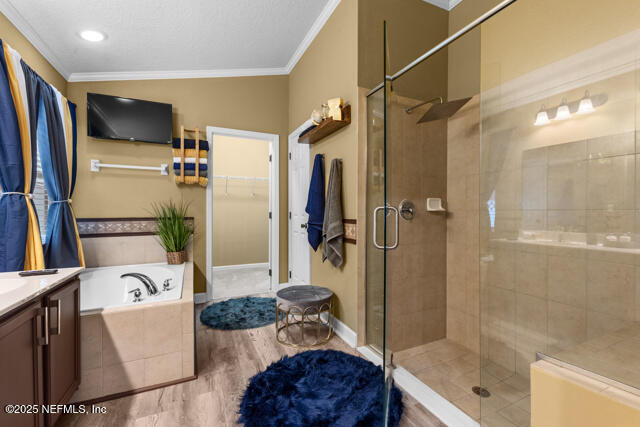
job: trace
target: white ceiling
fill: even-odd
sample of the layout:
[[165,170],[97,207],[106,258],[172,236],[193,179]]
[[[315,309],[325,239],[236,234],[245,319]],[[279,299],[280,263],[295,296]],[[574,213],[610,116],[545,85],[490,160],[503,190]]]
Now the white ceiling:
[[424,1],[431,4],[444,9],[450,11],[456,6],[463,1],[461,0],[422,0]]
[[[54,66],[68,81],[203,77],[252,75],[288,74],[341,0],[32,0],[0,0],[0,10]],[[107,40],[97,43],[91,43],[81,39],[77,33],[87,29],[97,30],[107,34]]]

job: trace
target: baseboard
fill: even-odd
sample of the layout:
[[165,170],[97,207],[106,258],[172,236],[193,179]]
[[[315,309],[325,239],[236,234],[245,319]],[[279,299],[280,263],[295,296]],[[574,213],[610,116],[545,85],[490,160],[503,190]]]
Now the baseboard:
[[[398,367],[394,369],[393,376],[395,383],[448,426],[473,427],[479,427],[478,423],[457,407],[425,384],[404,368]],[[362,346],[357,348],[358,352],[364,357],[378,366],[382,366],[382,356],[373,350],[368,346]]]
[[205,303],[209,301],[206,293],[195,293],[194,296],[194,303],[197,304]]
[[334,329],[334,333],[339,337],[352,348],[356,348],[357,344],[357,336],[356,332],[349,328],[349,327],[334,316],[332,316],[333,320]]
[[215,266],[211,267],[213,272],[219,271],[230,270],[241,270],[245,269],[264,268],[269,268],[269,262],[265,263],[261,263],[245,264],[235,265]]

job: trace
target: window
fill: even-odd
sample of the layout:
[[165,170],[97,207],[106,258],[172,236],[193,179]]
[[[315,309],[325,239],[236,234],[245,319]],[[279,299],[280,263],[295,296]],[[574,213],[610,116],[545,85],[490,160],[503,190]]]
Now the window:
[[50,203],[44,180],[43,173],[41,166],[40,156],[38,151],[37,158],[37,170],[35,184],[32,192],[33,194],[33,200],[38,217],[41,236],[42,243],[44,243],[46,234],[46,224],[49,205]]

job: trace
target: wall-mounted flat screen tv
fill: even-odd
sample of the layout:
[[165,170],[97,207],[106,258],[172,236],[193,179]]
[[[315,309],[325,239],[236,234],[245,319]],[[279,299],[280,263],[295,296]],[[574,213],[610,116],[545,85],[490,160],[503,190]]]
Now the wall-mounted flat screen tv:
[[168,104],[127,98],[91,93],[87,93],[87,136],[95,138],[146,142],[169,144],[172,139],[172,105]]

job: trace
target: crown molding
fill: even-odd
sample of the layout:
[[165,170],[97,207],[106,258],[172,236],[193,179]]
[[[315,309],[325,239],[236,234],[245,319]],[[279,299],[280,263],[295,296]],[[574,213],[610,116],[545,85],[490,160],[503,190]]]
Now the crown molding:
[[62,75],[64,79],[68,80],[70,74],[53,52],[45,41],[39,36],[35,30],[27,21],[16,9],[9,0],[0,0],[0,11],[18,30],[34,47],[52,66],[56,71]]
[[338,5],[340,4],[341,0],[329,0],[295,51],[286,66],[287,74],[291,72],[326,23]]
[[303,39],[294,52],[287,64],[283,67],[197,70],[140,71],[106,72],[69,73],[45,42],[40,38],[35,30],[22,16],[8,0],[0,0],[0,10],[25,37],[68,82],[140,80],[208,78],[255,76],[289,75],[342,0],[329,0]]
[[439,7],[448,11],[450,11],[460,3],[463,1],[461,0],[422,0],[433,5]]
[[278,68],[255,68],[233,69],[203,70],[180,70],[158,71],[99,72],[73,73],[68,77],[68,82],[112,81],[133,80],[183,79],[208,78],[233,77],[259,76],[285,75],[289,73],[285,67]]

